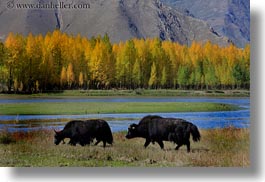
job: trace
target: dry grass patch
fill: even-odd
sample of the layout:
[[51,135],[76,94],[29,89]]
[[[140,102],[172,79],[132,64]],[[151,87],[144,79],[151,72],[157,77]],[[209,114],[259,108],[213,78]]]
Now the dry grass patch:
[[249,150],[249,129],[238,129],[230,127],[225,129],[201,130],[202,138],[201,142],[197,143],[191,142],[191,153],[186,153],[186,146],[181,147],[179,151],[174,150],[175,146],[173,143],[165,142],[165,150],[161,150],[158,144],[148,146],[148,148],[144,150],[144,139],[133,139],[129,140],[125,139],[125,132],[114,133],[114,142],[113,146],[108,146],[104,149],[101,142],[98,146],[87,146],[83,147],[79,146],[74,147],[66,144],[57,146],[53,145],[53,131],[39,131],[23,133],[9,133],[9,136],[14,142],[6,144],[0,143],[0,166],[26,166],[30,167],[43,166],[52,166],[69,167],[67,166],[98,167],[102,166],[119,167],[133,166],[140,167],[175,167],[179,166],[183,167],[190,166],[217,166],[246,167],[250,165]]

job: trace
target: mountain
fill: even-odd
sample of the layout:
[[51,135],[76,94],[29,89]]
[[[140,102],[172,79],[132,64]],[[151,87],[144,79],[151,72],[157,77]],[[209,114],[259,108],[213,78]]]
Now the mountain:
[[164,3],[169,6],[173,7],[184,14],[192,17],[200,19],[207,22],[218,35],[226,36],[235,44],[240,47],[244,47],[246,43],[250,43],[250,0],[160,0]]
[[[134,37],[140,38],[157,37],[163,40],[170,40],[189,45],[193,41],[204,42],[208,40],[219,45],[226,45],[232,40],[237,41],[243,37],[234,35],[234,37],[222,32],[222,27],[211,23],[194,12],[194,16],[186,12],[184,6],[177,8],[180,1],[163,0],[164,3],[158,0],[148,0],[143,1],[137,0],[87,0],[91,8],[85,9],[72,9],[68,10],[58,9],[8,9],[6,6],[10,0],[1,0],[0,7],[0,38],[5,39],[9,32],[21,33],[26,35],[30,32],[34,34],[45,34],[58,28],[63,32],[75,35],[79,33],[83,36],[90,37],[100,35],[108,34],[112,42],[117,42],[127,40]],[[26,2],[43,4],[48,3],[44,0],[30,0]],[[84,0],[74,0],[76,4],[84,2]],[[240,45],[246,43],[245,39],[240,42]],[[57,3],[57,0],[49,0],[49,2]],[[227,29],[230,33],[230,23]],[[72,2],[72,0],[66,0],[64,2]],[[238,24],[231,24],[232,28]],[[196,0],[187,0],[188,3]],[[235,17],[240,16],[234,12]],[[188,10],[193,14],[193,9]],[[216,17],[213,13],[211,17]],[[223,22],[217,24],[223,25]],[[243,30],[247,32],[249,30]]]

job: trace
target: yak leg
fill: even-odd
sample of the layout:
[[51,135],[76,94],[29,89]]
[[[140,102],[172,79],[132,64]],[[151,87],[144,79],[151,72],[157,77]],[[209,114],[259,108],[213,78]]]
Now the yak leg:
[[106,141],[104,139],[103,144],[104,149],[106,146]]
[[68,144],[73,145],[71,146],[76,146],[76,142],[71,141],[70,140]]
[[79,143],[81,146],[85,146],[85,144],[87,144],[83,136],[82,135],[79,139]]
[[69,139],[71,140],[67,143],[73,146],[77,146],[76,145],[77,142],[72,138]]
[[157,142],[162,150],[163,148],[164,150],[164,145],[162,140],[161,140],[157,141]]
[[190,152],[190,141],[188,141],[186,142],[187,148],[187,152]]
[[96,140],[98,141],[94,144],[97,145],[98,145],[98,142],[99,144],[101,140]]
[[146,139],[144,146],[145,148],[150,144],[151,140],[150,139]]
[[176,148],[174,149],[177,150],[183,145],[181,144],[177,144]]
[[75,146],[76,146],[76,142],[71,142],[70,145]]

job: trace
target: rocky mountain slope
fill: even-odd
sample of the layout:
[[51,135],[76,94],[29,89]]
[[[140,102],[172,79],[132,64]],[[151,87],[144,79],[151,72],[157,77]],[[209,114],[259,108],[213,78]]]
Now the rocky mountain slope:
[[[159,37],[163,40],[170,40],[189,45],[193,40],[203,42],[209,40],[214,43],[221,45],[225,45],[230,41],[241,42],[237,45],[242,45],[249,40],[244,38],[244,36],[238,36],[236,30],[232,36],[221,29],[223,22],[213,24],[205,18],[197,18],[197,14],[192,15],[186,12],[185,7],[178,8],[178,1],[162,0],[168,2],[162,3],[158,0],[147,0],[143,1],[137,0],[75,0],[74,3],[89,2],[91,8],[75,10],[49,9],[9,9],[5,6],[9,0],[1,0],[0,7],[0,39],[5,39],[9,32],[21,33],[25,35],[31,32],[34,34],[44,34],[57,28],[64,32],[70,33],[75,35],[79,33],[83,36],[89,37],[93,36],[108,34],[113,42],[123,41],[135,37],[140,38]],[[36,3],[45,3],[45,0],[27,0],[27,2]],[[235,23],[226,27],[231,33],[230,27],[234,28]],[[247,35],[249,30],[241,28],[239,31],[245,31]],[[49,0],[49,2],[57,3],[57,0]],[[242,16],[235,13],[235,16],[240,17]],[[196,0],[187,0],[188,3]],[[66,0],[63,2],[69,2],[72,0]],[[216,17],[213,13],[211,17]],[[190,12],[193,12],[191,8]]]
[[250,0],[160,0],[164,3],[169,6],[173,7],[184,14],[193,17],[200,19],[207,22],[213,29],[217,33],[222,36],[226,36],[239,47],[244,47],[246,43],[250,43]]

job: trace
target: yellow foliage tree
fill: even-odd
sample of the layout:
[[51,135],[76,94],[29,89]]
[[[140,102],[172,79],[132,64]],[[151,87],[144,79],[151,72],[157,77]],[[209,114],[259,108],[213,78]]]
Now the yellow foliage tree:
[[68,87],[71,88],[75,81],[75,77],[73,69],[73,67],[72,63],[69,63],[68,67],[67,68],[67,79]]

